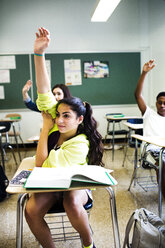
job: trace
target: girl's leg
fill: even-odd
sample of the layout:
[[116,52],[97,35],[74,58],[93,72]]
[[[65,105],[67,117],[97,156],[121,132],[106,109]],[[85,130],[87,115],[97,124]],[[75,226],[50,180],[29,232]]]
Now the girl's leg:
[[45,248],[55,248],[51,235],[50,230],[47,224],[44,219],[44,216],[53,205],[56,201],[58,197],[55,195],[59,196],[59,194],[51,193],[36,193],[31,196],[26,205],[25,212],[25,214],[26,220],[32,232],[41,245]]
[[72,225],[79,233],[85,246],[89,246],[92,242],[91,232],[88,220],[88,216],[86,211],[83,206],[87,203],[88,199],[88,196],[85,190],[73,190],[75,191],[71,191],[65,192],[64,197],[64,202],[63,202],[65,210]]

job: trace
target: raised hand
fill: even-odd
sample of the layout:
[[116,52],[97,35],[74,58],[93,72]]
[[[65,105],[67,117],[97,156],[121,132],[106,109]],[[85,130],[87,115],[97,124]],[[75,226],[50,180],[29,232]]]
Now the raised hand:
[[150,61],[144,64],[143,69],[144,72],[148,72],[154,68],[155,67],[154,60],[150,60]]
[[34,53],[39,54],[43,54],[47,47],[48,47],[50,40],[50,34],[48,30],[42,27],[38,29],[39,32],[37,33],[36,31],[36,39],[34,43]]
[[23,93],[27,93],[31,87],[32,85],[32,81],[30,80],[28,80],[24,86],[22,90]]

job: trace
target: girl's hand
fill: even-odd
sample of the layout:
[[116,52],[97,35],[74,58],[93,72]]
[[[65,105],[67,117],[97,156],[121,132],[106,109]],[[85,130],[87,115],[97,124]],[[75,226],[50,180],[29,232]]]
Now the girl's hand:
[[41,54],[43,54],[47,47],[48,47],[50,40],[50,34],[48,30],[42,27],[38,29],[39,31],[40,32],[36,33],[36,39],[34,43],[34,53]]
[[47,112],[48,113],[42,112],[43,122],[43,129],[45,129],[49,131],[52,129],[55,123],[54,119],[52,119],[52,116]]
[[24,86],[22,90],[23,93],[27,93],[31,87],[32,85],[32,81],[30,80],[28,80]]

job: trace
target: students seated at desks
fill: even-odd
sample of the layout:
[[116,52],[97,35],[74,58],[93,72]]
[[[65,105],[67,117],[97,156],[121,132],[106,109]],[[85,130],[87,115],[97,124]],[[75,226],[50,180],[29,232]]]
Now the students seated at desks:
[[[143,97],[142,94],[143,87],[144,83],[147,73],[153,69],[155,67],[154,60],[150,60],[150,61],[144,64],[142,72],[137,84],[137,86],[135,92],[135,97],[139,108],[142,114],[143,118],[143,135],[146,136],[164,136],[165,138],[165,92],[161,92],[157,95],[156,100],[156,107],[157,111],[152,110],[152,109],[147,106]],[[149,145],[147,150],[150,151],[151,154],[155,160],[156,165],[158,165],[159,154],[160,148],[156,146],[152,145]],[[165,198],[165,153],[163,157],[162,179],[162,193]],[[158,180],[158,167],[156,170],[157,178]]]
[[[37,106],[36,103],[33,102],[30,97],[28,93],[28,92],[30,89],[32,85],[32,81],[30,80],[28,80],[24,86],[22,90],[23,99],[26,106],[28,108],[34,111],[39,112],[40,112],[40,111]],[[72,97],[71,96],[71,94],[68,87],[66,85],[62,84],[57,84],[53,86],[52,91],[53,94],[57,102],[58,101],[61,99],[66,98]]]
[[[44,53],[49,44],[49,32],[44,28],[39,28],[39,33],[36,33],[36,39],[34,45],[35,65],[38,97],[37,102],[40,111],[43,111],[43,126],[37,148],[36,157],[36,166],[51,167],[62,166],[71,166],[93,164],[102,165],[103,147],[101,135],[97,132],[97,124],[92,115],[92,110],[90,104],[86,102],[84,103],[78,98],[67,98],[60,100],[56,105],[56,101],[51,91],[49,78],[46,70],[45,63]],[[92,201],[90,190],[75,190],[71,191],[50,193],[42,193],[32,194],[26,205],[25,216],[31,230],[37,239],[44,248],[55,248],[49,228],[44,220],[44,216],[53,205],[58,202],[62,203],[72,225],[80,234],[84,245],[84,247],[95,248],[92,238],[87,214],[83,206],[89,201]],[[58,131],[56,131],[56,145],[51,148],[49,153],[48,149],[48,135],[50,130],[54,125],[55,120],[58,127]]]

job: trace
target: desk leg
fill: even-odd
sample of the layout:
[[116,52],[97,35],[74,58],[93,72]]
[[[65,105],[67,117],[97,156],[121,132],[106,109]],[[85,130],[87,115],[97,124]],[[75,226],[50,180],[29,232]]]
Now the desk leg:
[[12,123],[13,130],[16,144],[17,150],[19,157],[21,163],[22,158],[21,160],[21,154],[20,154],[18,142],[16,132],[14,123]]
[[136,138],[135,147],[135,155],[134,166],[134,170],[132,175],[130,184],[128,190],[129,192],[131,187],[131,186],[134,180],[134,187],[136,183],[135,179],[136,181],[136,174],[137,168],[137,164],[138,150],[138,142]]
[[112,188],[111,187],[107,187],[106,190],[108,191],[110,198],[109,197],[110,202],[111,214],[112,220],[113,232],[114,236],[114,240],[115,248],[119,248],[121,247],[120,244],[119,230],[118,225],[117,214],[116,205],[115,196]]
[[26,193],[24,194],[22,194],[18,196],[17,205],[17,218],[16,222],[17,220],[16,227],[16,248],[22,248],[23,240],[22,241],[23,227],[23,214],[24,206],[25,202],[28,197],[28,194]]
[[162,175],[163,159],[163,152],[165,149],[165,147],[161,149],[159,155],[159,176],[158,189],[159,201],[158,208],[159,216],[161,219],[162,213],[162,185],[161,187],[162,183]]
[[113,129],[112,142],[112,161],[114,161],[114,150],[115,140],[114,142],[115,136],[115,121],[113,121]]
[[1,158],[3,170],[5,173],[5,164],[4,151],[2,145],[2,136],[0,132],[0,146]]

